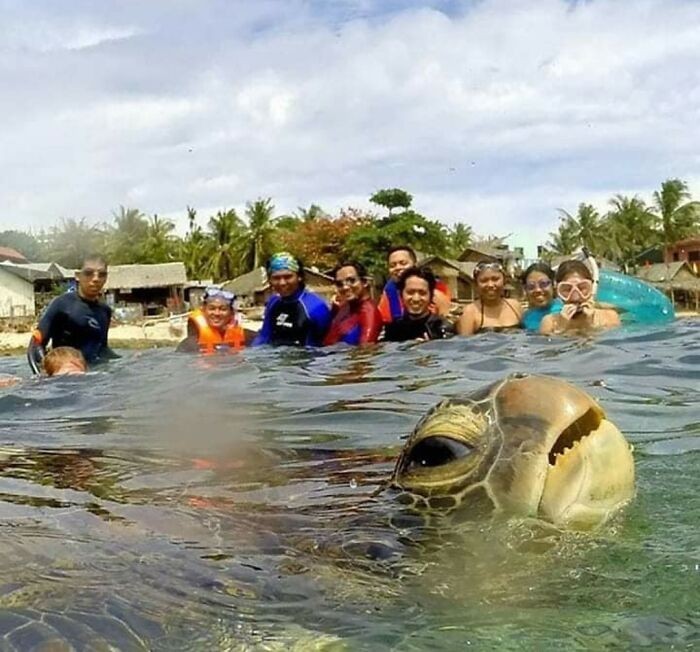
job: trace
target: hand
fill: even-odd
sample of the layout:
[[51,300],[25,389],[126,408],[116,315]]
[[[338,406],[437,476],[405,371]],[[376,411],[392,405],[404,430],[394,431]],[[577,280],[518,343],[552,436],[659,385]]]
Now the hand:
[[579,310],[579,305],[572,303],[566,303],[562,308],[560,313],[563,319],[569,321],[578,314]]
[[595,308],[593,302],[590,300],[580,305],[581,311],[586,318],[592,318],[594,314]]

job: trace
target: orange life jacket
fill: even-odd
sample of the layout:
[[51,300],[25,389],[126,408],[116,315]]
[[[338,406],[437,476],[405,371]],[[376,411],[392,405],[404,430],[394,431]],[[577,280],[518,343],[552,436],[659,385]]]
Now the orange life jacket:
[[198,335],[198,343],[202,352],[207,353],[212,353],[217,346],[224,345],[237,350],[242,348],[245,343],[245,336],[243,328],[239,325],[232,321],[228,325],[223,335],[217,330],[210,326],[201,310],[196,310],[189,314],[189,318],[196,327]]

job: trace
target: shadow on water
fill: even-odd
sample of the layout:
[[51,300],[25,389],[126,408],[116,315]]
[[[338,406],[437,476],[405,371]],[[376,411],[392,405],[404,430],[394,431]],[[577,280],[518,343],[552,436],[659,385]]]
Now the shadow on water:
[[[697,545],[699,455],[698,388],[700,329],[697,322],[679,322],[661,330],[609,333],[594,341],[548,339],[522,334],[350,350],[295,351],[253,350],[228,358],[200,358],[155,351],[130,356],[86,377],[48,380],[30,379],[0,392],[0,552],[5,563],[0,590],[0,645],[19,649],[70,642],[76,649],[190,649],[306,649],[334,644],[349,649],[537,649],[565,644],[568,649],[700,646],[700,558]],[[464,394],[515,371],[550,374],[573,381],[597,398],[635,446],[639,495],[623,515],[594,534],[563,533],[535,522],[478,518],[459,523],[420,519],[380,491],[405,436],[428,407],[443,397]],[[0,360],[0,373],[26,373],[19,359]]]

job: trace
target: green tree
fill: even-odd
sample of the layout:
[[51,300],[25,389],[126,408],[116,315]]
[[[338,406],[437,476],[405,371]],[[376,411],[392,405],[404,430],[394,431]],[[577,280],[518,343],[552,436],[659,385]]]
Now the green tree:
[[212,247],[209,239],[199,224],[197,224],[197,217],[196,210],[191,207],[187,207],[188,219],[188,230],[184,238],[180,243],[179,250],[179,256],[184,263],[186,267],[188,278],[193,279],[206,279],[210,273],[208,255],[211,251]]
[[320,206],[312,203],[308,208],[298,207],[296,215],[302,223],[330,217]]
[[47,259],[69,268],[76,268],[80,266],[85,256],[94,253],[104,253],[105,247],[105,233],[97,227],[89,224],[85,218],[78,220],[71,218],[61,220],[58,226],[52,227],[49,231],[45,253]]
[[242,240],[240,261],[244,273],[263,265],[264,261],[272,254],[275,238],[275,231],[274,206],[270,198],[266,199],[259,199],[254,202],[249,202],[246,207],[246,215],[248,224],[241,235]]
[[22,254],[28,260],[37,262],[44,260],[44,248],[41,241],[31,233],[14,230],[7,230],[0,232],[0,246],[10,247]]
[[146,262],[151,263],[163,263],[172,261],[176,259],[179,248],[179,241],[173,232],[175,227],[173,222],[167,219],[159,218],[156,214],[148,219],[147,231],[143,249],[143,255]]
[[214,281],[219,282],[231,279],[240,274],[241,244],[244,240],[246,228],[244,224],[237,215],[234,209],[224,211],[218,211],[215,217],[210,218],[208,225],[208,236],[205,241],[204,254],[208,259],[207,274],[211,275]]
[[666,246],[695,234],[700,230],[700,201],[690,201],[691,195],[685,182],[675,178],[664,181],[661,186],[661,190],[653,193],[654,208],[659,221],[662,243]]
[[407,211],[411,205],[413,198],[411,194],[404,190],[397,188],[391,189],[381,189],[374,193],[370,198],[370,202],[387,208],[389,212],[390,217],[394,209],[399,208],[403,208]]
[[120,206],[119,211],[113,213],[114,222],[107,234],[107,253],[111,264],[129,264],[146,262],[145,246],[148,234],[149,224],[146,216],[137,209]]
[[648,247],[658,243],[659,237],[655,227],[657,218],[646,205],[644,201],[637,197],[629,197],[618,194],[610,200],[611,210],[607,215],[601,227],[602,235],[605,245],[602,251],[595,252],[614,259],[624,266],[632,265],[636,256]]

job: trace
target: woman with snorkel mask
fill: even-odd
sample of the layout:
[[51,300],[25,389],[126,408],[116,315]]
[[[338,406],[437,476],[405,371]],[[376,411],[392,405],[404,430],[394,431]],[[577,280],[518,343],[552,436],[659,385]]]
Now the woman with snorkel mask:
[[457,330],[460,335],[471,335],[481,332],[499,332],[519,328],[522,314],[522,309],[518,301],[503,297],[506,278],[505,270],[499,262],[481,261],[475,265],[473,274],[479,298],[465,308],[459,320]]
[[550,314],[544,317],[540,326],[540,333],[545,334],[618,327],[621,323],[618,313],[612,309],[596,308],[594,301],[594,282],[592,273],[588,266],[579,260],[570,260],[559,264],[556,275],[556,289],[557,295],[564,303],[559,314]]

